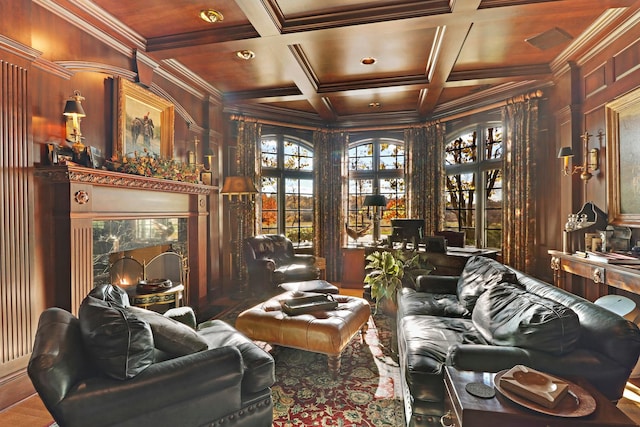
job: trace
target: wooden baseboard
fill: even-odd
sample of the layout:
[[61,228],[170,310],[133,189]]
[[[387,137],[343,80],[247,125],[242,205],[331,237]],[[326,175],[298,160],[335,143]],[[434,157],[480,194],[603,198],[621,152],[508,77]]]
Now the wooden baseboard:
[[0,379],[0,411],[4,410],[9,407],[35,394],[35,390],[31,382],[25,369],[4,378]]

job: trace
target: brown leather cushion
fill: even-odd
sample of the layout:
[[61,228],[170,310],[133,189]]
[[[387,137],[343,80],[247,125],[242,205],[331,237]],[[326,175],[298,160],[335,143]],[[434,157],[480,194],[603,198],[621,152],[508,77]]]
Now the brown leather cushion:
[[153,335],[154,343],[156,348],[172,355],[181,356],[208,349],[208,344],[195,330],[180,322],[153,311],[137,307],[128,307],[127,310],[138,318],[143,320],[150,324]]
[[498,284],[489,289],[479,297],[472,313],[472,318],[474,325],[485,339],[491,344],[535,349],[557,355],[561,355],[574,349],[580,335],[580,324],[577,314],[569,308],[552,300],[545,298],[509,284]]
[[515,274],[504,265],[492,259],[481,256],[473,256],[467,262],[459,278],[457,286],[457,293],[460,303],[470,312],[472,312],[479,296],[488,289],[497,284],[505,282],[517,284],[517,279]]

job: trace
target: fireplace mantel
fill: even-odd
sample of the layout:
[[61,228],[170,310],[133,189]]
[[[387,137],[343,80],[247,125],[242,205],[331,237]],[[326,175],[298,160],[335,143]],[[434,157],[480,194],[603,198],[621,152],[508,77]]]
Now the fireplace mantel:
[[214,187],[205,185],[143,176],[84,167],[73,165],[60,166],[44,167],[36,169],[36,176],[55,182],[69,182],[86,183],[94,185],[98,185],[140,189],[157,191],[183,193],[186,194],[209,194]]
[[196,308],[207,304],[208,216],[209,204],[207,198],[217,188],[205,185],[147,177],[130,174],[94,169],[73,165],[36,168],[39,208],[41,214],[37,216],[47,241],[41,242],[46,253],[47,271],[52,272],[52,279],[55,283],[48,298],[55,305],[76,313],[83,298],[93,287],[93,221],[97,220],[178,217],[187,219],[188,234],[187,241],[190,273],[185,292],[186,302]]

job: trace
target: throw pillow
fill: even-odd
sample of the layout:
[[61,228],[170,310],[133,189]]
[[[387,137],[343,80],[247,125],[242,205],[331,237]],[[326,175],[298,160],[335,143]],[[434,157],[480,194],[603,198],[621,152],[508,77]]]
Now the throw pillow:
[[153,335],[155,347],[167,353],[178,356],[186,355],[208,349],[208,344],[195,330],[180,322],[156,312],[138,307],[127,307],[128,312],[145,321],[150,325]]
[[154,345],[152,332],[148,323],[129,312],[125,307],[117,303],[96,298],[90,294],[83,301],[79,309],[79,320],[84,344],[87,351],[95,363],[106,375],[121,380],[133,378],[154,362]]
[[518,283],[515,273],[499,262],[483,256],[473,256],[467,262],[459,278],[457,285],[457,292],[458,298],[463,307],[472,312],[477,300],[480,295],[488,289],[497,284],[506,282],[514,284]]
[[537,295],[512,285],[503,283],[494,286],[479,297],[472,313],[472,321],[480,333],[490,344],[519,347],[533,349],[559,355],[566,353],[574,349],[580,335],[580,327],[578,315],[569,308],[557,302]]

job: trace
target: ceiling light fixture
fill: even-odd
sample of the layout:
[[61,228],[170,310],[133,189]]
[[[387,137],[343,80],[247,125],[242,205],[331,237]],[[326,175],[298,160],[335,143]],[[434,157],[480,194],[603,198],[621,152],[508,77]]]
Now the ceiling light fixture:
[[381,106],[382,105],[378,102],[371,102],[370,104],[369,102],[369,107],[372,108],[380,108]]
[[200,18],[206,22],[211,23],[219,22],[224,20],[222,13],[216,10],[210,9],[200,10]]
[[249,60],[255,58],[255,56],[256,56],[254,52],[250,50],[242,50],[235,53],[240,58],[244,60]]
[[361,59],[361,63],[364,65],[372,65],[376,63],[377,62],[376,58],[372,57],[366,57]]

